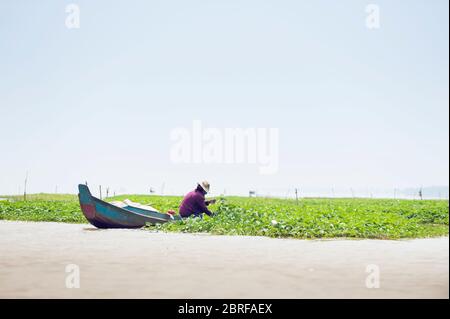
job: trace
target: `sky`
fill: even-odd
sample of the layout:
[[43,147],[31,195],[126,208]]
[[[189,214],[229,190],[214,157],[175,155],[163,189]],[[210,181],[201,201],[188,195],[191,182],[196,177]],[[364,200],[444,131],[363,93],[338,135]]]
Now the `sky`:
[[[28,171],[27,192],[77,193],[77,184],[86,182],[96,190],[100,184],[117,193],[148,193],[150,188],[165,194],[182,194],[192,189],[199,180],[209,179],[214,194],[244,194],[250,190],[269,193],[289,193],[295,188],[313,190],[388,189],[449,184],[449,5],[447,0],[345,1],[244,0],[216,1],[125,1],[113,4],[109,1],[24,1],[2,0],[0,6],[0,194],[23,193],[25,177]],[[193,133],[193,124],[223,132],[227,128],[274,128],[278,130],[277,156],[278,170],[271,174],[262,174],[254,163],[175,163],[170,156],[174,145],[171,134],[181,127]],[[368,29],[366,7],[370,2],[379,6],[380,28]],[[66,6],[73,3],[79,6],[79,28],[68,28]]]

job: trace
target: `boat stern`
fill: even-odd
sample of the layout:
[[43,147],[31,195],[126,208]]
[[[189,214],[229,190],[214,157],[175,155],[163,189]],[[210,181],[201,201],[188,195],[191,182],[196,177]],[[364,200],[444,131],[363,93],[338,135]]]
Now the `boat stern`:
[[78,198],[79,196],[80,207],[84,215],[89,221],[95,218],[95,211],[96,211],[94,203],[92,199],[92,196],[87,186],[83,184],[79,184],[78,187],[79,191]]

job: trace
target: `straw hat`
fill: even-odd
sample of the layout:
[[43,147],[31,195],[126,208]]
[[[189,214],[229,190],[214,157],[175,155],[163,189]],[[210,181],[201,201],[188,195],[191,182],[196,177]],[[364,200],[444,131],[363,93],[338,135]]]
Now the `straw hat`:
[[201,181],[203,182],[199,182],[198,185],[201,186],[201,187],[204,191],[208,193],[210,189],[210,185],[208,181]]

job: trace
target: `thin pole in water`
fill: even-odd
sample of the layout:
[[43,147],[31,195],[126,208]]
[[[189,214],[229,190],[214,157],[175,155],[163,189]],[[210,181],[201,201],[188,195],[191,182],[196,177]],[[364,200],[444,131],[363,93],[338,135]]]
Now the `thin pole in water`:
[[24,201],[26,201],[26,190],[27,186],[28,174],[28,170],[26,173],[26,176],[24,184]]

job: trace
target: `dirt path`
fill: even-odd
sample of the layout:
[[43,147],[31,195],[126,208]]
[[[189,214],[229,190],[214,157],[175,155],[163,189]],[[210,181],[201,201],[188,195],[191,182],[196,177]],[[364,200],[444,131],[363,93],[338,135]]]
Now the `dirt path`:
[[[153,233],[142,230],[98,230],[88,225],[78,225],[50,223],[12,222],[0,221],[0,298],[32,297],[37,298],[107,298],[278,298],[449,298],[449,237],[432,239],[392,241],[362,240],[330,240],[310,241],[248,237]],[[66,288],[66,278],[73,278],[74,272],[65,273],[67,264],[76,264],[80,271],[80,288]],[[380,288],[368,289],[366,285],[368,264],[379,269]],[[376,285],[376,278],[372,272],[369,282]]]

